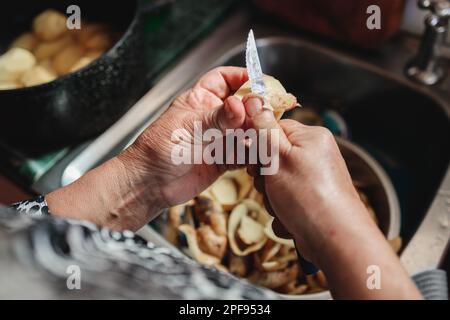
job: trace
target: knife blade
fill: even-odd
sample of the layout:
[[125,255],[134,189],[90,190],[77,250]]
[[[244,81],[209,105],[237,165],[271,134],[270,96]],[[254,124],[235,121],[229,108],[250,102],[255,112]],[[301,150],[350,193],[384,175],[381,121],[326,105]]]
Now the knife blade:
[[[247,40],[246,49],[246,66],[250,82],[251,89],[252,93],[262,96],[264,99],[264,108],[268,109],[273,110],[268,100],[266,87],[264,81],[263,74],[257,50],[256,42],[254,36],[253,30],[250,29]],[[297,250],[299,262],[302,268],[303,272],[307,275],[312,275],[318,272],[318,269],[310,262],[302,257]]]
[[267,107],[271,105],[268,103],[266,87],[264,81],[263,74],[257,50],[256,42],[254,36],[253,30],[250,29],[247,40],[246,49],[246,66],[250,82],[251,88],[252,93],[262,96],[264,99],[264,106]]

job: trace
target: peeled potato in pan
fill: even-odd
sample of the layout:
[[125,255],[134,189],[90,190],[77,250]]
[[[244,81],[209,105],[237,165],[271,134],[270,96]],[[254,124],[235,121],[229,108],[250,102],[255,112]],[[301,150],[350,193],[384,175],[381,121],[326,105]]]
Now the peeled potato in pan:
[[[277,120],[281,119],[284,112],[298,105],[297,100],[295,96],[287,92],[283,86],[280,81],[271,76],[264,75],[264,82],[266,86],[267,94],[270,105],[264,106],[272,109]],[[251,89],[250,80],[243,84],[234,95],[235,96],[242,100],[245,95],[251,93]]]
[[72,65],[69,71],[72,72],[74,72],[81,69],[85,67],[95,60],[96,58],[84,56],[85,57],[80,58],[76,63]]
[[54,69],[59,75],[63,75],[69,73],[73,65],[78,62],[83,55],[86,50],[78,45],[72,45],[67,47],[56,55],[53,60],[53,64],[52,65]]
[[68,29],[66,25],[66,17],[61,13],[57,11],[52,9],[48,9],[43,12],[34,18],[33,23],[33,30],[36,35],[41,39],[46,41],[53,40],[58,38],[65,33]]
[[53,58],[56,54],[74,43],[73,37],[69,34],[57,39],[46,42],[42,42],[37,45],[33,51],[35,56],[38,61],[40,61]]
[[56,78],[56,75],[48,71],[48,70],[41,66],[38,65],[25,72],[21,78],[21,82],[26,86],[32,86],[41,84],[46,83],[52,81]]
[[22,85],[18,82],[0,82],[0,90],[8,90],[20,88]]
[[31,51],[35,48],[38,43],[38,39],[37,38],[33,33],[27,32],[28,33],[24,33],[20,36],[12,43],[10,47],[13,48],[21,48],[26,50]]
[[82,22],[82,26],[81,29],[77,30],[74,31],[74,34],[77,39],[80,43],[84,43],[88,42],[91,38],[100,33],[104,33],[108,32],[108,28],[106,25],[98,23],[90,23]]
[[18,48],[12,48],[0,57],[0,82],[7,83],[12,83],[17,82],[22,75],[36,64],[36,60],[32,54],[28,51],[24,49]]

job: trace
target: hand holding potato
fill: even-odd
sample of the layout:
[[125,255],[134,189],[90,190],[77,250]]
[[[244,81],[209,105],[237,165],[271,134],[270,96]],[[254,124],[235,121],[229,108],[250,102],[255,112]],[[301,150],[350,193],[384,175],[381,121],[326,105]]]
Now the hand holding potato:
[[[215,128],[224,132],[228,128],[240,128],[244,123],[245,111],[240,100],[232,95],[248,78],[245,68],[229,67],[222,67],[212,70],[202,77],[193,88],[180,95],[163,115],[143,132],[132,145],[118,156],[92,171],[72,185],[49,194],[47,200],[51,211],[65,217],[89,220],[101,225],[116,229],[128,229],[135,230],[141,227],[158,213],[160,209],[183,203],[197,195],[219,177],[228,168],[224,165],[212,164],[189,164],[177,165],[172,162],[171,156],[172,148],[177,144],[171,140],[173,131],[182,128],[193,135],[195,121],[202,123],[204,129]],[[98,199],[111,199],[107,201],[84,201],[85,196],[92,199],[92,193],[106,193],[98,196]],[[76,195],[68,200],[65,194]],[[108,176],[101,175],[105,170],[109,172]]]

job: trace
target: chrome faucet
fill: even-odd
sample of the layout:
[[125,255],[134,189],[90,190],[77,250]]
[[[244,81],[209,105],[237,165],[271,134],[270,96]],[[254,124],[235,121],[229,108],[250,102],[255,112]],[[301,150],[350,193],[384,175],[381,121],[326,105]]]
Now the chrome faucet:
[[431,10],[431,13],[425,19],[425,31],[417,54],[407,66],[406,73],[410,78],[420,83],[428,85],[432,85],[436,83],[445,76],[445,69],[440,65],[439,60],[440,50],[447,36],[450,14],[450,1],[446,0],[419,0],[418,4],[421,9]]

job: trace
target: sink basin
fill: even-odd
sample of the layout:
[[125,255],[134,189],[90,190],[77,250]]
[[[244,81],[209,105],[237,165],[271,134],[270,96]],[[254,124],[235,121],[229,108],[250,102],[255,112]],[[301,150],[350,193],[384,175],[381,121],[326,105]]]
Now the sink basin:
[[[400,201],[402,216],[401,236],[407,241],[415,232],[432,201],[447,169],[450,156],[450,128],[449,117],[444,105],[436,99],[389,75],[361,62],[339,55],[320,47],[292,38],[275,37],[262,39],[257,42],[259,54],[263,71],[279,79],[289,92],[293,93],[304,106],[312,107],[319,112],[332,109],[340,113],[348,125],[352,140],[363,147],[380,162],[392,180]],[[245,49],[243,45],[234,48],[218,61],[216,65],[228,65],[245,66]]]

